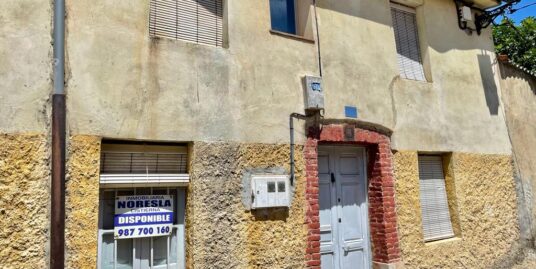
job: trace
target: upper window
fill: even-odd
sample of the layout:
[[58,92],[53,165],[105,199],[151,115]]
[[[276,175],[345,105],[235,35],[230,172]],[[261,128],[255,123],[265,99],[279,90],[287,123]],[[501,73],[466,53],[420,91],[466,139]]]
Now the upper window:
[[295,0],[270,0],[270,4],[271,24],[272,30],[293,34],[296,34],[296,23],[295,4]]
[[426,81],[423,65],[422,56],[419,41],[415,9],[396,4],[392,4],[391,9],[393,25],[395,36],[396,46],[398,58],[398,62],[400,73],[402,78],[420,81]]
[[454,236],[450,215],[446,189],[445,184],[445,179],[443,171],[443,161],[442,156],[424,155],[420,155],[419,160],[420,198],[422,214],[422,219],[424,238],[425,241],[431,241],[449,238]]
[[223,47],[223,0],[150,0],[150,16],[149,27],[150,35],[154,37],[164,37],[188,41],[200,44],[210,45],[219,47]]

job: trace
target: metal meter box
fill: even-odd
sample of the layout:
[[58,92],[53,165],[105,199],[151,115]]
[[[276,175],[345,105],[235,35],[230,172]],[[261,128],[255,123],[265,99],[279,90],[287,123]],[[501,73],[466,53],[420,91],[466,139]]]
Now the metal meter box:
[[324,93],[323,89],[322,78],[318,77],[310,76],[305,76],[304,80],[305,88],[305,110],[317,110],[324,109]]
[[472,13],[471,8],[467,6],[463,6],[461,12],[463,21],[473,21],[473,17]]
[[251,179],[252,193],[252,209],[261,208],[284,207],[289,207],[290,199],[290,190],[289,177],[286,175],[252,175]]

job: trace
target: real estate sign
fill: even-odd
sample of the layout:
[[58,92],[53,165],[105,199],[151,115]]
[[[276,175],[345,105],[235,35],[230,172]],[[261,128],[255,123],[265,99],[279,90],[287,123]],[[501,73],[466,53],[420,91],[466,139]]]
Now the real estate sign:
[[173,221],[173,195],[138,195],[136,196],[117,196],[115,204],[114,229],[114,237],[117,239],[136,238],[162,236],[171,234]]

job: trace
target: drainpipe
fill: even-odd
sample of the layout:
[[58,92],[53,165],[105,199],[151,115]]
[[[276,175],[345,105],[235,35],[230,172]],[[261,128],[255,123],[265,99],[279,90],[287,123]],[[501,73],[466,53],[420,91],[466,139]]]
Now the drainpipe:
[[[294,128],[293,119],[295,118],[301,120],[305,120],[312,116],[307,116],[302,114],[296,113],[292,113],[289,118],[290,140],[290,184],[294,187],[295,173],[295,166],[294,149],[295,145],[294,138]],[[320,39],[318,23],[317,8],[317,1],[313,0],[313,6],[315,21],[317,44],[317,54],[318,60],[319,76],[322,77],[322,61],[321,56]]]
[[50,249],[50,269],[59,269],[64,268],[65,253],[65,166],[66,122],[66,111],[64,81],[64,70],[65,66],[64,47],[65,17],[65,0],[54,0],[53,46],[54,66],[54,90],[52,98],[52,156],[51,175],[52,179],[51,184]]
[[318,23],[317,6],[317,1],[315,0],[313,0],[313,5],[315,22],[317,43],[317,48],[319,71],[319,75],[321,78],[323,74],[322,71],[322,64],[321,51],[320,42],[319,27]]
[[307,116],[297,113],[291,113],[289,119],[290,139],[290,183],[293,187],[294,185],[295,173],[295,166],[294,149],[295,145],[294,138],[294,127],[293,120],[294,118],[304,120],[308,117]]

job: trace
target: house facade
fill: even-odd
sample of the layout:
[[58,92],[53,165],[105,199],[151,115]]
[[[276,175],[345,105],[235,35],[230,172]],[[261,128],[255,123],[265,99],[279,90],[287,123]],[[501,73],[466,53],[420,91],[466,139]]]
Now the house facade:
[[[454,0],[254,0],[184,0],[98,1],[66,1],[65,58],[66,149],[65,174],[65,268],[509,268],[523,248],[521,224],[526,204],[519,203],[511,141],[500,92],[509,86],[500,77],[489,28],[479,33],[461,30]],[[53,58],[53,5],[52,1],[6,0],[1,10],[0,117],[0,262],[2,268],[47,268],[53,256],[51,229],[52,112]],[[169,198],[171,218],[166,235],[147,237],[126,235],[117,221],[119,201],[146,197]],[[476,0],[475,7],[486,8],[499,4],[496,0]]]

